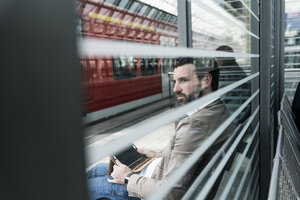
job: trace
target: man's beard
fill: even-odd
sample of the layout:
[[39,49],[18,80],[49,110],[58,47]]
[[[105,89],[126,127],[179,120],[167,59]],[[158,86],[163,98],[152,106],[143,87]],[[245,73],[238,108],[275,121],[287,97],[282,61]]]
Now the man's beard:
[[[185,94],[180,92],[176,92],[176,94],[179,105],[183,105],[194,100],[195,99],[194,94],[192,94],[188,96]],[[178,96],[182,97],[184,98],[179,99],[178,100]]]

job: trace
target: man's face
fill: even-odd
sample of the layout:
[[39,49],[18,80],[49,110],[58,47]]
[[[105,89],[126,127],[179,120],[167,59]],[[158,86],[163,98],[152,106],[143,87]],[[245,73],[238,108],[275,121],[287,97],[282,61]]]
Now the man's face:
[[199,96],[200,89],[199,85],[199,81],[195,73],[195,66],[192,64],[186,64],[175,68],[174,73],[174,80],[175,84],[173,90],[177,97],[179,104],[182,105],[195,99]]

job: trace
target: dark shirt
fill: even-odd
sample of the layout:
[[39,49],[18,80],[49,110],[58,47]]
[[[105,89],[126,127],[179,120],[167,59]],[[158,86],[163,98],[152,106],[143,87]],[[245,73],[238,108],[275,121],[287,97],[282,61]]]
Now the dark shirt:
[[299,82],[295,93],[295,94],[292,105],[292,109],[295,116],[295,123],[300,133],[300,84]]

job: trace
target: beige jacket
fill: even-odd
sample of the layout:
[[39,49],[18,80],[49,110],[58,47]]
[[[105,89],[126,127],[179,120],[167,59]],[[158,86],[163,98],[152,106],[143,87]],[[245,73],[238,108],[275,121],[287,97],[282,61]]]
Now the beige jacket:
[[[184,159],[191,155],[196,148],[200,146],[203,142],[223,121],[229,117],[229,114],[224,104],[220,100],[216,100],[204,108],[185,118],[179,122],[176,128],[176,131],[168,146],[164,149],[162,158],[160,162],[153,172],[151,179],[136,175],[132,175],[128,183],[127,188],[129,196],[133,196],[141,198],[147,197],[159,187],[164,179],[171,174],[173,170],[180,166]],[[219,147],[232,132],[234,126],[230,126],[203,157],[199,161],[174,187],[167,196],[166,199],[180,199],[205,165],[212,155],[216,152]]]

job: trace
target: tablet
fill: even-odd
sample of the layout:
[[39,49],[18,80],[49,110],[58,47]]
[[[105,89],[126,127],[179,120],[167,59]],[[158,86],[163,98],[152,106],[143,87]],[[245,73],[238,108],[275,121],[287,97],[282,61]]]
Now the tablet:
[[137,147],[134,145],[131,146],[119,153],[114,156],[114,158],[119,160],[121,163],[126,165],[130,167],[133,164],[137,162],[145,156],[143,156],[137,152]]

